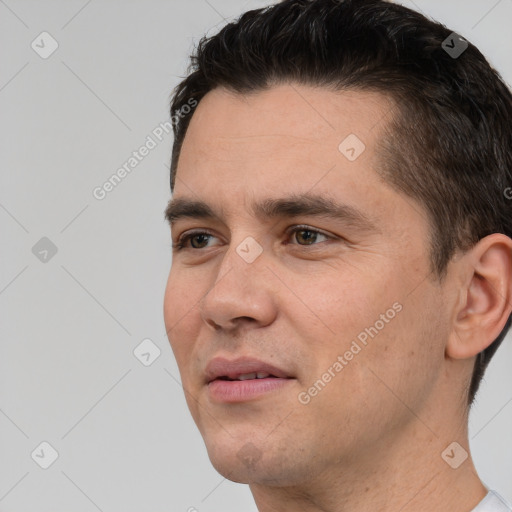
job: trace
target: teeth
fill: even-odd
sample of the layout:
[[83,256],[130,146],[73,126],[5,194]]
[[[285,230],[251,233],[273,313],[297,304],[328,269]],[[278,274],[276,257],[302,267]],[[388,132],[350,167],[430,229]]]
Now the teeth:
[[237,377],[238,378],[232,379],[226,377],[225,380],[239,380],[241,381],[245,380],[258,379],[266,378],[270,376],[270,374],[265,372],[255,372],[253,373],[242,374]]
[[244,380],[255,379],[257,374],[255,373],[250,373],[246,374],[243,374],[239,376],[237,380]]

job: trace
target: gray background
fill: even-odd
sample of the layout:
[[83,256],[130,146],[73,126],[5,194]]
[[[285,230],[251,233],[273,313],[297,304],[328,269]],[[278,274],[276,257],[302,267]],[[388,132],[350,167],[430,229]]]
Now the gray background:
[[[198,38],[248,9],[270,4],[263,1],[208,0],[172,1],[0,0],[0,93],[2,156],[0,195],[1,260],[0,271],[1,350],[0,359],[0,508],[1,512],[186,511],[193,506],[198,512],[256,510],[247,486],[228,482],[211,467],[202,441],[188,413],[163,322],[162,301],[171,260],[170,233],[162,217],[169,196],[168,167],[172,137],[168,134],[103,201],[91,194],[119,168],[167,116],[170,91],[185,73],[188,54]],[[512,344],[509,336],[493,361],[471,417],[471,446],[482,479],[512,501]],[[402,3],[433,16],[474,42],[511,84],[512,0],[447,1],[406,0]],[[31,48],[32,40],[49,49],[49,40],[41,44],[38,35],[45,30],[58,42],[58,49],[45,60]],[[160,356],[147,367],[132,352],[145,339],[152,339],[151,351],[160,350]],[[31,249],[45,236],[57,247],[57,254],[36,257]],[[42,441],[47,441],[60,455],[47,470],[39,467],[52,456]]]

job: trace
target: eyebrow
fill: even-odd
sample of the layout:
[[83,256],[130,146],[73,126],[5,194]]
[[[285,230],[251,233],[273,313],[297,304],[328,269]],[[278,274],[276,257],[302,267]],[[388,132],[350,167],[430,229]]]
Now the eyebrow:
[[[300,216],[309,216],[342,220],[346,223],[360,230],[367,231],[380,231],[372,220],[362,211],[352,206],[338,203],[328,197],[312,194],[296,195],[280,198],[269,198],[251,204],[251,210],[254,216],[263,220],[268,220],[278,218],[290,218]],[[206,202],[185,198],[170,199],[164,215],[171,226],[179,220],[186,218],[212,220],[217,220],[221,221],[223,216],[222,211],[217,211]]]

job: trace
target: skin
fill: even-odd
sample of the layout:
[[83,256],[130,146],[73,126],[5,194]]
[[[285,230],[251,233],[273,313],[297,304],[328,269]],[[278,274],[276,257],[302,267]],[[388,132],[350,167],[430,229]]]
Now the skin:
[[[466,391],[476,355],[497,337],[511,311],[511,268],[512,239],[496,233],[480,241],[472,250],[455,256],[442,283],[430,272],[428,216],[422,206],[390,187],[377,173],[376,145],[391,114],[389,102],[381,94],[356,91],[335,92],[296,84],[285,84],[246,97],[219,88],[205,95],[195,111],[182,148],[173,198],[202,199],[218,212],[217,219],[183,218],[172,225],[173,241],[192,230],[207,230],[212,235],[187,241],[183,249],[174,251],[164,302],[165,323],[191,413],[203,437],[213,466],[224,476],[236,482],[248,483],[260,512],[286,511],[470,511],[487,494],[469,457],[455,470],[440,455],[455,440],[468,452]],[[253,356],[283,368],[296,378],[282,389],[245,403],[221,404],[212,401],[204,382],[204,367],[214,355],[231,359],[243,355]],[[251,202],[292,194],[318,194],[362,210],[375,226],[366,231],[339,219],[304,216],[263,219],[252,215]],[[371,326],[397,302],[403,307],[306,406],[298,400],[351,345],[359,333]],[[357,159],[350,162],[337,147],[352,132],[367,146]],[[258,242],[264,252],[250,264],[235,251],[248,235]],[[302,223],[331,236],[287,230]]]

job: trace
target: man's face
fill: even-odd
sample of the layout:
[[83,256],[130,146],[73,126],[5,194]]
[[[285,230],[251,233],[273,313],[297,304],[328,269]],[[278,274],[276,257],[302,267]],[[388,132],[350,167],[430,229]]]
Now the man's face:
[[[195,111],[182,148],[173,198],[205,202],[217,216],[178,216],[172,227],[173,241],[192,232],[196,235],[174,252],[164,303],[165,323],[178,365],[189,408],[205,442],[211,461],[219,472],[234,481],[275,485],[298,483],[328,473],[336,465],[367,461],[407,431],[419,438],[431,435],[416,418],[429,409],[443,376],[444,347],[449,325],[443,290],[429,274],[429,228],[424,211],[417,203],[393,190],[377,174],[376,144],[390,115],[388,102],[381,95],[359,92],[331,92],[322,88],[285,85],[245,97],[218,88],[204,97]],[[279,203],[270,216],[269,208],[252,208],[265,202],[314,198],[329,200],[345,209],[334,217]],[[207,375],[208,364],[217,357],[235,363],[224,374],[266,372],[264,362],[276,368],[277,378],[228,381],[219,366]]]

